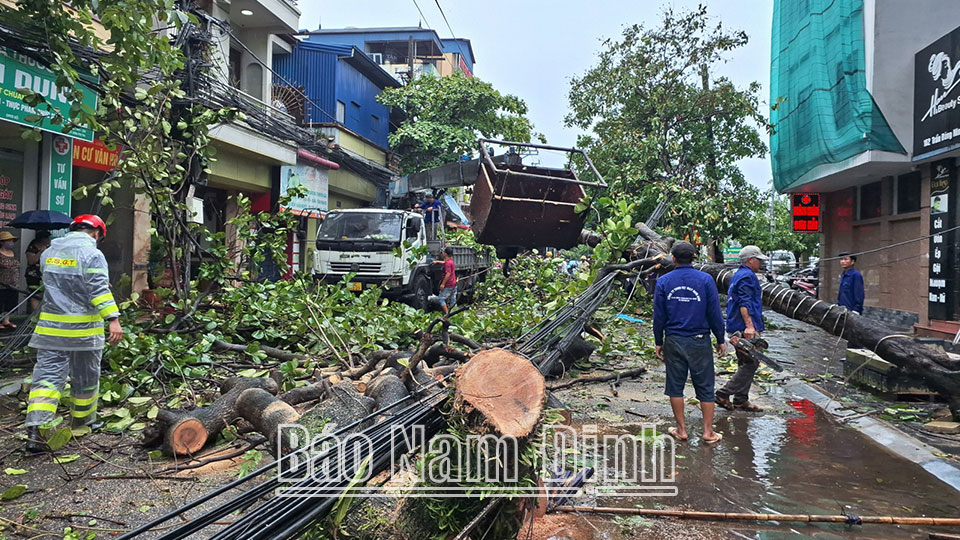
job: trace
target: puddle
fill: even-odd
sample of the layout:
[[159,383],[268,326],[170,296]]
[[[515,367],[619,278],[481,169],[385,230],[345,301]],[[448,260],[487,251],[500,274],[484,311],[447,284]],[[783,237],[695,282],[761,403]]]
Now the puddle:
[[[835,514],[960,517],[957,492],[919,467],[896,456],[855,431],[839,425],[808,400],[787,402],[796,415],[731,415],[718,418],[716,427],[725,437],[717,446],[704,445],[695,433],[689,442],[676,444],[675,497],[581,497],[572,504],[626,507],[667,507],[701,511],[800,514]],[[714,523],[706,526],[718,534],[707,537],[773,539],[803,536],[817,538],[866,538],[889,539],[926,538],[928,529],[916,526],[865,525],[859,528],[835,524],[760,524],[749,522]],[[640,424],[622,424],[615,426],[604,426],[601,433],[640,434],[643,428]],[[938,532],[958,533],[960,529],[939,527]]]

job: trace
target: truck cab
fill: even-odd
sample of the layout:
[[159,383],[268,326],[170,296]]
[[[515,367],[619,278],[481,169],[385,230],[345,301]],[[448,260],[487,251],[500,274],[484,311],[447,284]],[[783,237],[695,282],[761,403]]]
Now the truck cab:
[[[403,300],[420,309],[426,309],[429,295],[439,293],[439,284],[442,278],[442,265],[431,265],[432,261],[439,259],[443,241],[428,241],[422,215],[411,211],[380,209],[352,209],[330,211],[319,226],[314,257],[314,273],[317,278],[329,283],[339,283],[349,272],[355,275],[347,284],[348,289],[356,292],[379,286],[386,298]],[[469,295],[474,285],[482,279],[491,262],[489,253],[463,246],[452,246],[454,251],[453,259],[457,270],[458,288],[463,295]]]

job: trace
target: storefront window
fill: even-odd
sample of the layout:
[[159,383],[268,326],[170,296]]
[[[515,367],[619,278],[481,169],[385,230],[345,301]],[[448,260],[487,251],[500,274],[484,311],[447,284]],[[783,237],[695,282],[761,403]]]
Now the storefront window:
[[896,205],[896,213],[901,214],[920,211],[921,189],[921,173],[919,171],[897,177],[897,185],[896,194],[897,198]]
[[882,216],[882,182],[877,182],[861,186],[859,187],[859,202],[858,206],[859,210],[858,219],[864,220]]

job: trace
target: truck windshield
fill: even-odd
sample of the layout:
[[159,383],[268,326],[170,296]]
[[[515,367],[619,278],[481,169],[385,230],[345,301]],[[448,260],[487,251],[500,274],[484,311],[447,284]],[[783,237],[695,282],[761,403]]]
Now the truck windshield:
[[331,213],[326,216],[318,231],[318,240],[372,240],[394,242],[400,242],[401,226],[401,215],[389,213]]

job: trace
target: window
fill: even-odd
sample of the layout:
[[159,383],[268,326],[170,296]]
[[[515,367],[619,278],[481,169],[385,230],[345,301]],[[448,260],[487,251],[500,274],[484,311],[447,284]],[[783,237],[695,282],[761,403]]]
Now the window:
[[337,101],[336,106],[336,121],[342,124],[345,122],[345,105],[342,101]]
[[859,194],[858,209],[859,207],[858,220],[864,220],[882,216],[882,182],[878,182],[880,181],[865,185],[859,187]]
[[921,173],[919,171],[897,177],[896,182],[896,214],[901,214],[919,211],[921,198]]

